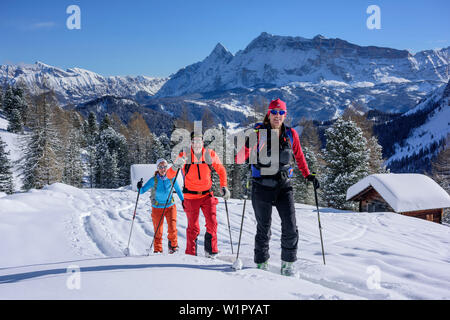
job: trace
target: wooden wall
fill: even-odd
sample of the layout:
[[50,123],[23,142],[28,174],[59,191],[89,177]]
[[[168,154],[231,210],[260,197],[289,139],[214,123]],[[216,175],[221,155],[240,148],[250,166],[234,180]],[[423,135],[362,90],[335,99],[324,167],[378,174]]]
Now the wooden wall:
[[419,218],[438,223],[442,223],[443,209],[432,209],[430,210],[424,210],[408,212],[402,212],[401,214],[408,216],[415,217]]
[[361,201],[360,202],[360,212],[394,212],[394,211],[389,205],[381,196],[377,191],[372,188],[366,193],[365,193]]
[[[376,190],[372,188],[360,195],[359,208],[360,212],[395,212]],[[442,223],[443,209],[431,209],[429,210],[423,210],[417,211],[405,212],[399,213],[408,216],[419,218],[438,223]]]

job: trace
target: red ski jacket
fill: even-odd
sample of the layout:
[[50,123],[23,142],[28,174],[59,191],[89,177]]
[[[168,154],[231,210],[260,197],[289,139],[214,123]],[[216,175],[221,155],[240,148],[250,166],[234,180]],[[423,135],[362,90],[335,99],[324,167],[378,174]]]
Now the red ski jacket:
[[[280,138],[287,139],[285,138],[291,139],[293,153],[298,167],[302,174],[306,178],[310,173],[307,163],[302,150],[298,134],[295,129],[283,125],[282,132],[282,137]],[[246,162],[252,152],[256,152],[257,149],[262,147],[257,144],[250,146],[246,143],[246,145],[236,154],[235,160],[237,164],[242,164]],[[258,141],[260,141],[259,136],[259,129],[265,129],[265,127],[261,124],[254,125],[258,135]],[[291,134],[289,138],[286,132],[290,130]]]

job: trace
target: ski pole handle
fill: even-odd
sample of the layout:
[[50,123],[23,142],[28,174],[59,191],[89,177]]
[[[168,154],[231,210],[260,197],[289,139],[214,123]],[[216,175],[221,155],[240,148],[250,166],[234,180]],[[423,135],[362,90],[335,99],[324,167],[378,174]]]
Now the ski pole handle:
[[[138,191],[137,200],[135,206],[133,217],[133,221],[135,218],[137,207],[138,202],[140,194],[141,187],[139,189],[138,187]],[[143,181],[143,178],[142,177],[140,181],[141,183],[142,186]]]

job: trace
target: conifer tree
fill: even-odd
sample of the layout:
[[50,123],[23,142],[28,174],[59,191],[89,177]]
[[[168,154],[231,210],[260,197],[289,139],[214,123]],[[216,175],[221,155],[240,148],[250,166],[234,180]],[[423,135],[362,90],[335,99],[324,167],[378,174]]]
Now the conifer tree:
[[171,156],[171,142],[168,136],[164,133],[162,133],[158,138],[162,145],[163,149],[163,155],[162,157],[167,160],[169,160]]
[[109,114],[105,114],[105,115],[101,123],[100,124],[99,131],[102,131],[108,128],[112,127],[112,122],[110,117]]
[[137,164],[142,164],[151,162],[148,156],[152,151],[151,144],[149,143],[152,138],[151,133],[144,119],[140,113],[137,112],[132,115],[128,124],[128,131],[129,135],[128,142],[130,163]]
[[56,97],[53,91],[46,91],[37,96],[34,103],[34,110],[35,116],[33,120],[30,124],[31,134],[25,137],[25,143],[23,151],[23,157],[21,160],[23,178],[23,189],[28,190],[32,188],[39,188],[52,183],[61,181],[63,168],[61,161],[58,155],[61,154],[61,145],[59,137],[52,118],[52,110],[56,108]]
[[64,158],[64,167],[63,182],[76,187],[81,188],[83,183],[84,167],[81,156],[82,139],[81,134],[82,127],[81,124],[81,119],[77,113],[72,112],[69,117],[71,118],[70,128],[69,128],[66,141]]
[[[303,152],[309,168],[310,172],[316,172],[318,180],[321,180],[324,173],[320,169],[326,166],[321,153],[322,145],[317,128],[313,121],[304,118],[300,120],[299,125],[302,129],[299,133],[299,136]],[[314,205],[315,201],[314,190],[312,184],[307,182],[298,168],[294,168],[294,184],[297,186],[294,189],[294,197],[296,201],[307,204]],[[321,198],[322,192],[322,188],[317,190],[319,204],[321,205],[322,201]]]
[[10,113],[8,118],[9,122],[8,124],[7,131],[14,133],[23,133],[23,122],[22,117],[19,110],[17,109],[13,109]]
[[367,147],[367,141],[364,137],[361,129],[352,121],[348,121],[338,118],[336,122],[325,133],[326,139],[326,148],[323,153],[326,166],[323,171],[324,172],[321,183],[323,192],[323,198],[326,202],[328,206],[340,209],[351,209],[355,206],[346,202],[346,193],[348,188],[369,174],[369,151]]
[[353,121],[361,129],[366,140],[369,152],[369,170],[370,174],[385,173],[389,173],[389,171],[384,164],[384,160],[382,156],[382,148],[374,134],[373,126],[373,122],[368,119],[366,110],[367,108],[362,104],[358,102],[355,102],[345,110],[343,115],[343,119]]
[[[96,187],[105,188],[115,188],[129,184],[129,164],[127,144],[125,137],[121,134],[116,132],[112,127],[107,116],[105,118],[102,122],[96,144],[96,154],[95,181]],[[118,169],[117,179],[115,178],[111,180],[111,178],[106,176],[111,174],[116,171],[115,164]]]
[[[295,164],[294,167],[294,176],[292,180],[294,188],[294,198],[295,202],[313,205],[315,204],[315,200],[314,191],[312,184],[307,181],[303,176],[301,172]],[[310,172],[317,172],[318,166],[318,161],[316,156],[314,152],[310,148],[305,146],[302,149]]]
[[378,143],[378,139],[374,136],[367,140],[368,144],[368,148],[370,153],[369,166],[369,170],[370,174],[387,173],[391,172],[389,171],[384,164],[384,160],[382,154],[382,148],[380,144]]
[[95,114],[91,111],[88,116],[87,120],[84,124],[84,137],[85,147],[87,154],[86,164],[87,170],[87,174],[88,176],[87,181],[90,188],[93,188],[95,184],[95,178],[96,156],[96,145],[98,137],[98,129],[97,122]]
[[[446,140],[438,154],[434,159],[432,163],[432,177],[446,192],[450,194],[450,134],[448,134]],[[445,208],[443,216],[442,221],[450,225],[450,208]]]
[[101,167],[102,173],[102,188],[116,188],[120,186],[119,169],[116,152],[110,153],[107,148],[103,157],[102,156],[103,166]]
[[7,130],[11,132],[18,133],[22,133],[23,131],[24,120],[26,115],[27,105],[24,96],[23,90],[18,86],[15,87],[9,86],[6,91],[3,101],[3,108],[5,115],[9,122]]
[[4,96],[4,92],[3,88],[0,88],[0,110],[3,110],[4,106],[3,107]]
[[0,192],[4,192],[8,194],[12,194],[14,190],[12,174],[12,166],[8,157],[10,153],[6,151],[6,145],[0,137]]
[[8,86],[5,91],[3,96],[2,107],[4,114],[8,119],[11,113],[14,108],[15,104],[15,99],[13,89],[11,86]]
[[166,154],[164,147],[160,140],[155,134],[151,133],[150,134],[150,139],[145,141],[147,142],[146,147],[146,151],[147,155],[146,158],[149,164],[150,163],[156,163],[157,160],[164,157]]

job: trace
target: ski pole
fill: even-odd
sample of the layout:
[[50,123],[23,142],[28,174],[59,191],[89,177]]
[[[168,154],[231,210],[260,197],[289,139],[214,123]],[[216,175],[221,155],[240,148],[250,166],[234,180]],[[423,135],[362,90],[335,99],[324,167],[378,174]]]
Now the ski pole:
[[326,264],[325,262],[325,258],[323,242],[322,234],[322,230],[320,218],[320,215],[318,203],[317,190],[315,185],[313,184],[315,196],[315,200],[317,209],[318,218],[318,222],[320,234],[321,244],[322,249],[322,253],[324,265]]
[[244,196],[244,202],[242,216],[241,222],[239,239],[238,246],[237,254],[235,262],[233,264],[232,268],[235,270],[241,269],[242,267],[242,263],[239,259],[240,246],[241,242],[241,238],[243,226],[245,210],[246,205],[246,201],[248,197],[249,181],[249,179],[247,179],[246,189],[246,193]]
[[[127,247],[124,251],[125,256],[128,256],[129,254],[129,246],[132,232],[133,228],[133,226],[136,214],[137,206],[140,194],[140,189],[142,188],[138,188],[138,193],[135,206],[134,212],[132,220],[132,224],[131,226],[129,238]],[[143,178],[142,177],[140,181],[141,183],[143,182]]]
[[231,232],[229,216],[228,208],[226,199],[225,201],[224,199],[226,211],[228,223],[228,227],[229,231],[230,241],[232,254],[234,254],[233,249],[232,237]]
[[159,220],[158,225],[155,231],[153,239],[150,247],[148,251],[148,255],[150,255],[151,250],[153,246],[156,236],[156,235],[159,230],[160,225],[163,219],[164,215],[167,205],[172,193],[174,186],[176,182],[177,177],[180,170],[181,169],[178,169],[175,176],[173,185],[171,182],[171,188],[165,204],[164,207],[163,212],[160,219]]

